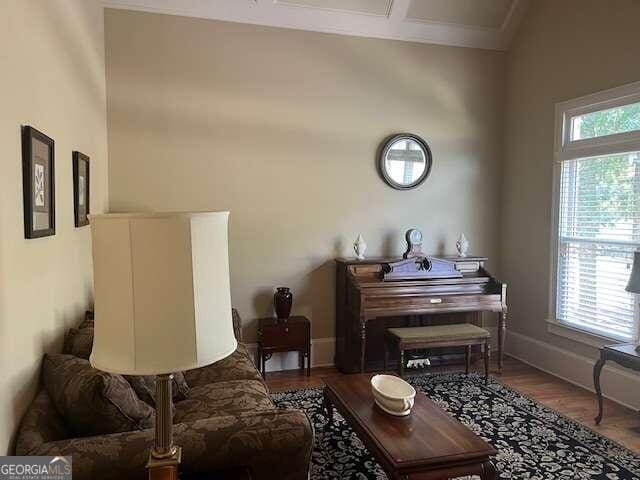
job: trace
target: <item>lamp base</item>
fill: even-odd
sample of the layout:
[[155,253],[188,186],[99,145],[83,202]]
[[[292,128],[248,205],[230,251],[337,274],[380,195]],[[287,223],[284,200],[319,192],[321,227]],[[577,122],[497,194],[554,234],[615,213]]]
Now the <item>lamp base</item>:
[[172,391],[171,382],[174,375],[168,374],[162,374],[157,376],[156,383],[156,399],[155,440],[154,445],[151,449],[147,466],[149,473],[149,480],[177,480],[178,466],[181,460],[181,448],[174,445],[173,440],[171,405]]
[[175,447],[175,452],[172,456],[168,457],[161,457],[161,458],[154,456],[153,450],[150,451],[148,461],[146,467],[150,468],[174,465],[178,465],[181,461],[181,457],[182,451],[181,447]]
[[159,450],[155,447],[152,448],[150,452],[150,457],[152,457],[159,460],[164,459],[169,459],[175,457],[179,448],[179,447],[172,445],[164,451]]
[[150,452],[149,459],[146,466],[148,470],[148,480],[178,480],[178,467],[181,461],[181,455],[182,451],[180,447],[175,447],[175,451],[173,455],[169,457],[163,457],[161,458],[154,456],[153,449]]

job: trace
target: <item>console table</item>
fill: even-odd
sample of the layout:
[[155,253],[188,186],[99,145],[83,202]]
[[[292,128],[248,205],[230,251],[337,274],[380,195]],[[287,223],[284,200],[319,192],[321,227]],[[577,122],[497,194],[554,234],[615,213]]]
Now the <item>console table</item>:
[[594,386],[596,391],[598,403],[598,413],[594,423],[599,424],[602,419],[603,413],[603,398],[600,383],[600,375],[603,367],[608,360],[610,360],[624,367],[640,371],[640,352],[636,351],[636,344],[621,344],[617,345],[605,346],[600,349],[600,358],[595,364],[593,373],[594,379]]

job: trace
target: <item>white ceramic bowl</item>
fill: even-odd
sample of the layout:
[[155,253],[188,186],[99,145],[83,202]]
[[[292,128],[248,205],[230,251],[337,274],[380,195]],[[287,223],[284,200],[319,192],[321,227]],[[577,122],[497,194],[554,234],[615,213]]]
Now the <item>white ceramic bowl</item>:
[[401,378],[390,375],[374,375],[371,380],[372,391],[376,404],[383,410],[391,415],[400,416],[404,416],[409,414],[413,406],[416,393],[415,389],[409,384]]

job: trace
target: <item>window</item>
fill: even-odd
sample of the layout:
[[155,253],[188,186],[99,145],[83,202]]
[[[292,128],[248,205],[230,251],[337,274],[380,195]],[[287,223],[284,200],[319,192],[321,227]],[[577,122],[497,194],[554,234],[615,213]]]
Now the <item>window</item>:
[[638,102],[608,109],[572,117],[571,126],[571,139],[572,141],[640,130],[640,102]]
[[633,259],[633,251],[640,248],[640,83],[638,83],[557,105],[557,130],[555,179],[556,185],[556,210],[553,240],[555,282],[553,286],[552,304],[557,322],[573,328],[609,338],[630,341],[638,339],[638,300],[625,290]]

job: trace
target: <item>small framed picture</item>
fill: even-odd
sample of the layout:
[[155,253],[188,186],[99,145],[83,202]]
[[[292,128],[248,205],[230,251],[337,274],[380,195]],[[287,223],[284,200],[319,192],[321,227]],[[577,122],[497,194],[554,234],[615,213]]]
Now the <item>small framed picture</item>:
[[73,151],[73,180],[74,202],[74,219],[75,227],[81,227],[89,224],[88,216],[90,212],[90,170],[89,157],[78,151]]
[[29,239],[55,235],[55,173],[54,140],[30,126],[23,126],[22,130],[23,184],[24,222],[25,238]]

